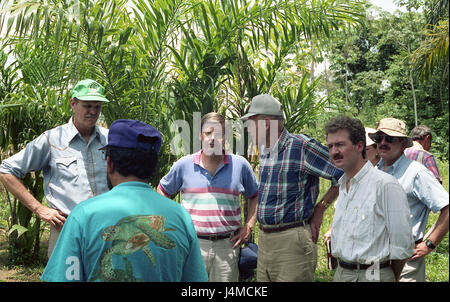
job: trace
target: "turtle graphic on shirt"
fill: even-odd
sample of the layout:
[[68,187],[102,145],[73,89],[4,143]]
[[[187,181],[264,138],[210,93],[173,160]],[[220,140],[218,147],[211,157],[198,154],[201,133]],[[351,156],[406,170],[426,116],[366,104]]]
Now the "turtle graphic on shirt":
[[95,281],[97,280],[105,282],[111,281],[122,282],[142,282],[142,280],[134,276],[131,263],[126,257],[122,257],[123,262],[124,260],[125,266],[125,270],[117,269],[113,269],[113,276],[108,278],[102,274],[100,269],[97,270],[93,272],[92,276],[90,277],[88,281]]
[[[100,271],[104,278],[110,280],[114,280],[117,274],[116,270],[113,266],[113,255],[119,255],[124,256],[132,254],[138,250],[142,250],[150,260],[154,267],[156,267],[155,260],[148,246],[151,241],[158,246],[167,249],[172,249],[176,247],[176,243],[162,232],[171,231],[175,231],[175,229],[165,229],[165,217],[158,215],[132,215],[121,219],[117,224],[108,227],[103,230],[101,236],[104,241],[112,241],[112,246],[103,252],[100,261]],[[130,271],[125,274],[130,276]]]

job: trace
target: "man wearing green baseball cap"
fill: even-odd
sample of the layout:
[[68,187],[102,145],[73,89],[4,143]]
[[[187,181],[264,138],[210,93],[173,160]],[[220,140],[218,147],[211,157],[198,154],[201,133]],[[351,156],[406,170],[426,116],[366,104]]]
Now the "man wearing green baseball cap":
[[[95,81],[88,79],[77,82],[73,90],[70,105],[74,113],[68,123],[46,131],[34,140],[26,145],[24,149],[7,159],[3,160],[0,166],[0,180],[13,195],[40,218],[50,223],[50,234],[48,254],[50,256],[61,229],[68,215],[77,204],[89,198],[108,191],[106,176],[106,162],[102,153],[99,149],[107,144],[108,130],[96,125],[104,102],[108,102],[104,95],[104,88]],[[21,180],[28,172],[43,170],[44,180],[44,193],[50,207],[43,206],[26,188]]]

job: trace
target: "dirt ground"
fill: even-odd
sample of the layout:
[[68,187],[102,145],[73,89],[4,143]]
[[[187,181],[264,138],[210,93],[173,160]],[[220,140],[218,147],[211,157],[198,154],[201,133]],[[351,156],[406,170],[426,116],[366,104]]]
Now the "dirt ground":
[[[30,267],[16,266],[12,266],[8,265],[8,247],[6,231],[0,228],[0,282],[40,282],[40,276],[43,270],[44,266]],[[46,251],[48,246],[48,236],[45,231],[40,242],[41,251]]]

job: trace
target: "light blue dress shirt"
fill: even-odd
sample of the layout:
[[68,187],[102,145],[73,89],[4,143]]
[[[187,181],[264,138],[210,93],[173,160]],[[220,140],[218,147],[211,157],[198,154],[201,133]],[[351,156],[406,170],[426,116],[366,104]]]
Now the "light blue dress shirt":
[[45,196],[51,207],[56,208],[67,214],[79,203],[87,199],[108,191],[106,176],[106,163],[102,151],[97,150],[107,144],[107,138],[108,130],[97,125],[88,142],[84,140],[73,123],[73,116],[68,123],[46,131],[37,138],[26,145],[24,149],[7,159],[3,160],[0,166],[0,173],[12,174],[21,179],[29,172],[43,170]]
[[[411,214],[411,219],[412,231],[415,241],[423,238],[425,231],[430,210],[436,213],[449,204],[449,194],[426,167],[419,163],[408,158],[403,153],[400,158],[391,166],[388,167],[385,172],[394,176],[402,186],[406,193]],[[378,169],[385,171],[383,158],[377,165]]]

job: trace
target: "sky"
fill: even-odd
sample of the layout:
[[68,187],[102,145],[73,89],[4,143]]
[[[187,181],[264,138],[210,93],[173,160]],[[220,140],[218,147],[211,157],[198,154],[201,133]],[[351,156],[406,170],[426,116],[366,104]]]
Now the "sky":
[[373,0],[369,1],[374,5],[377,6],[390,13],[394,13],[395,10],[398,9],[401,11],[407,11],[402,7],[400,8],[395,5],[393,1],[394,0]]

